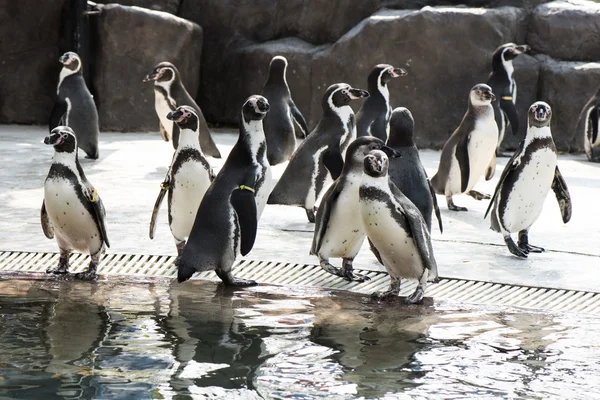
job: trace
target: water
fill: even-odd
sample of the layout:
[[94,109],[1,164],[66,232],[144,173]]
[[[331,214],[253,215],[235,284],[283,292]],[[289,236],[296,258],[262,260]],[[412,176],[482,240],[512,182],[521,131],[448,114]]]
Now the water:
[[127,283],[107,282],[96,284],[74,282],[8,280],[0,281],[0,399],[260,399],[351,399],[492,398],[587,399],[600,397],[600,319],[586,316],[526,312],[519,310],[443,303],[430,307],[404,307],[397,303],[375,304],[363,296],[310,289],[261,286],[243,290],[231,290],[207,281],[172,285],[166,282]]

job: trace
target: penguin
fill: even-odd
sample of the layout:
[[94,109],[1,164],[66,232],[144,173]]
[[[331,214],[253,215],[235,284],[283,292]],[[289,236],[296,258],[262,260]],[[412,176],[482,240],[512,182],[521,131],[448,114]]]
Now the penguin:
[[455,206],[452,196],[456,194],[466,193],[477,200],[490,199],[489,195],[480,193],[472,189],[483,174],[488,181],[492,178],[495,171],[496,159],[495,153],[498,139],[498,130],[494,116],[493,108],[491,104],[496,98],[489,86],[485,84],[477,84],[470,90],[468,102],[468,109],[461,123],[445,144],[442,150],[438,171],[431,179],[432,186],[437,194],[445,195],[449,211],[467,211],[466,207]]
[[308,133],[307,123],[292,99],[286,79],[286,72],[288,63],[285,57],[281,56],[276,56],[270,61],[268,78],[263,87],[262,94],[268,101],[270,105],[270,111],[266,116],[263,123],[267,144],[267,157],[271,165],[279,164],[289,160],[295,149],[296,143],[296,137],[294,129],[294,121],[299,128],[301,134],[301,138],[305,138]]
[[353,88],[344,82],[329,86],[322,99],[323,117],[315,128],[293,154],[290,161],[269,197],[268,204],[299,206],[305,209],[309,222],[315,222],[315,204],[321,193],[329,182],[338,178],[343,168],[343,156],[349,144],[356,136],[354,113],[349,104],[352,100],[369,97],[369,93],[364,90]]
[[202,150],[206,155],[216,158],[221,158],[221,155],[211,135],[207,124],[201,109],[187,91],[182,83],[178,69],[171,62],[161,62],[155,66],[151,72],[143,79],[143,82],[154,82],[155,102],[155,109],[159,119],[159,127],[162,138],[166,141],[172,140],[174,149],[177,149],[179,134],[179,129],[176,123],[170,120],[166,117],[170,111],[174,111],[178,105],[187,105],[193,107],[198,115],[200,136],[199,134],[199,139]]
[[[316,222],[313,240],[310,254],[318,256],[321,267],[326,271],[334,275],[342,277],[350,281],[357,281],[361,282],[369,279],[368,277],[354,273],[352,264],[364,241],[365,233],[361,220],[357,218],[359,211],[358,193],[363,171],[363,162],[366,155],[373,150],[382,150],[393,157],[399,156],[398,152],[386,146],[384,142],[378,138],[370,136],[356,138],[350,145],[346,153],[343,170],[339,176],[326,192],[316,215]],[[329,257],[341,257],[343,261],[342,269],[337,268],[329,263]]]
[[60,258],[58,267],[47,270],[47,273],[60,274],[68,274],[70,253],[74,250],[91,255],[91,260],[88,271],[75,274],[76,279],[87,280],[93,280],[97,277],[96,272],[100,259],[106,248],[110,247],[105,224],[105,211],[102,201],[93,185],[88,181],[78,160],[76,135],[70,127],[64,126],[58,126],[52,130],[49,136],[45,137],[44,144],[54,146],[54,154],[52,163],[44,185],[44,198],[41,209],[41,223],[44,234],[49,239],[56,239],[60,252]]
[[414,119],[409,109],[402,107],[398,107],[392,111],[390,122],[390,132],[387,145],[399,153],[400,157],[389,159],[389,178],[407,198],[415,204],[423,216],[430,231],[432,222],[432,213],[435,212],[440,232],[444,233],[442,220],[435,193],[420,159],[418,150],[413,141],[414,133]]
[[415,292],[406,298],[405,302],[409,304],[417,304],[421,302],[428,282],[435,282],[439,281],[436,261],[434,256],[429,229],[420,211],[391,181],[388,176],[389,160],[385,153],[379,150],[374,150],[364,158],[364,171],[359,190],[360,215],[366,234],[377,250],[390,277],[391,281],[388,291],[373,293],[373,298],[380,300],[399,294],[401,278],[418,280],[418,284]]
[[[510,252],[520,258],[526,258],[530,252],[543,252],[544,248],[530,245],[528,239],[528,231],[541,214],[545,200],[550,189],[554,191],[560,209],[563,223],[569,222],[572,212],[572,204],[570,195],[565,181],[557,166],[557,154],[550,127],[552,112],[551,108],[546,102],[538,101],[529,108],[528,115],[528,127],[525,139],[521,143],[504,169],[485,214],[485,218],[492,210],[490,220],[492,230],[502,233],[506,244]],[[518,245],[514,243],[510,233],[518,233]]]
[[187,243],[180,256],[176,259],[175,264],[178,268],[178,281],[182,282],[189,279],[195,272],[214,270],[226,286],[241,286],[256,285],[254,281],[236,278],[232,275],[231,268],[238,254],[244,256],[252,249],[256,236],[258,220],[262,214],[270,187],[271,171],[266,155],[266,142],[262,122],[269,109],[269,102],[263,96],[253,95],[248,98],[242,106],[239,139],[232,149],[223,166],[202,199]]
[[600,109],[600,86],[596,93],[583,108],[580,114],[577,125],[578,129],[583,129],[584,135],[584,148],[588,160],[592,162],[600,162],[600,135],[599,131]]
[[59,62],[63,64],[59,77],[57,88],[57,97],[50,117],[49,126],[50,133],[56,127],[62,125],[69,126],[76,133],[78,146],[86,153],[86,158],[99,159],[99,122],[97,109],[92,96],[86,85],[82,72],[82,62],[79,56],[73,52],[68,52],[59,57]]
[[193,107],[187,106],[179,106],[176,110],[168,113],[167,118],[176,123],[179,129],[179,139],[177,149],[175,153],[166,178],[161,184],[161,188],[152,214],[149,237],[153,240],[156,224],[156,220],[164,195],[168,192],[168,217],[170,229],[175,241],[178,254],[181,254],[191,230],[201,201],[213,178],[212,169],[203,154],[198,141],[199,131],[199,119]]
[[501,154],[500,147],[504,138],[509,123],[513,134],[517,134],[519,125],[518,113],[515,106],[517,94],[517,85],[514,79],[514,71],[513,60],[519,55],[528,52],[530,48],[526,45],[517,45],[513,43],[507,43],[498,47],[494,52],[492,58],[492,71],[488,78],[487,84],[492,88],[492,92],[501,98],[492,104],[499,134],[497,149],[497,155]]
[[389,103],[389,91],[387,84],[391,79],[407,75],[407,71],[401,68],[395,68],[391,65],[387,64],[377,64],[371,71],[368,77],[368,89],[370,96],[363,104],[356,115],[357,136],[364,136],[369,135],[377,137],[385,142],[389,135],[389,122],[391,114],[391,109]]

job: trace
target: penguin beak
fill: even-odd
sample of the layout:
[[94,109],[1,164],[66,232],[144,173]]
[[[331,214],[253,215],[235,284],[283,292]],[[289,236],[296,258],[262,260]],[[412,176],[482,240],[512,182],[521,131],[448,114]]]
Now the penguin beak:
[[515,47],[515,53],[517,54],[526,53],[530,51],[530,46],[526,45],[520,45]]
[[270,107],[268,101],[265,99],[260,99],[256,104],[257,108],[260,113],[267,113],[270,109]]
[[153,71],[145,77],[142,82],[147,83],[145,82],[155,81],[158,79],[158,75],[156,71]]
[[44,144],[48,145],[52,145],[54,146],[59,145],[62,141],[62,135],[58,133],[53,133],[44,138]]
[[482,94],[484,94],[484,98],[487,99],[491,100],[491,102],[497,101],[496,100],[496,96],[490,91],[486,91]]
[[68,56],[66,55],[61,55],[63,56],[59,57],[59,62],[64,65],[66,64],[68,60]]
[[546,109],[542,107],[538,107],[536,111],[535,109],[535,119],[539,121],[544,121],[546,118]]
[[167,115],[167,119],[177,122],[181,122],[181,120],[183,120],[184,115],[182,111],[178,110],[176,110],[169,112]]
[[399,158],[401,157],[401,153],[394,149],[386,145],[385,145],[380,149],[389,157],[395,158]]
[[407,71],[401,68],[395,68],[391,70],[391,76],[394,78],[407,75],[408,73]]
[[350,99],[356,99],[365,98],[369,97],[369,92],[368,92],[365,90],[353,88],[352,88],[350,89],[349,90],[349,95]]

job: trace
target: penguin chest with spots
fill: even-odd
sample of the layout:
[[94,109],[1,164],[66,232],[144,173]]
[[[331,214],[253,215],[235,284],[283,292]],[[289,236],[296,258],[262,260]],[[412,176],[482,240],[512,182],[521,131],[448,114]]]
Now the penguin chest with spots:
[[256,167],[259,172],[259,178],[256,189],[255,195],[255,199],[257,207],[257,217],[260,218],[265,207],[270,193],[273,185],[272,174],[271,168],[265,157],[264,160],[257,164],[256,163]]
[[167,97],[160,91],[155,91],[155,110],[159,118],[161,124],[167,133],[170,140],[173,135],[173,127],[174,123],[167,118],[168,113],[172,111],[172,109],[170,105]]
[[89,211],[82,202],[71,180],[65,179],[50,178],[46,180],[44,187],[44,198],[46,210],[51,221],[60,246],[64,246],[88,254],[95,254],[102,246],[102,238],[95,221]]
[[345,186],[332,206],[331,213],[322,242],[319,254],[326,257],[343,257],[354,258],[358,253],[365,239],[365,233],[362,222],[360,218],[359,193],[360,177],[346,180]]
[[498,128],[492,112],[490,117],[477,121],[475,128],[471,133],[468,145],[469,168],[470,168],[469,182],[467,186],[467,190],[471,190],[485,172],[491,161],[495,153],[498,142]]
[[511,232],[517,232],[524,229],[528,229],[537,219],[542,211],[544,203],[553,182],[557,160],[557,156],[553,149],[548,147],[544,147],[533,152],[528,160],[523,160],[518,172],[516,179],[511,188],[507,192],[506,196],[503,190],[503,197],[500,201],[501,205],[499,209],[500,213],[500,220],[505,229]]

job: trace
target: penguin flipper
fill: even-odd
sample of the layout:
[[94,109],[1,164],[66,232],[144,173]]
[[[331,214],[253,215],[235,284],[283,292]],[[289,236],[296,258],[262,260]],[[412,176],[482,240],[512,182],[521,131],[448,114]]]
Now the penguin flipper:
[[242,256],[247,255],[251,250],[255,242],[257,230],[257,210],[254,189],[253,189],[243,185],[233,191],[230,198],[230,202],[233,208],[236,213],[240,229],[240,251]]
[[291,112],[293,118],[296,124],[301,130],[303,134],[303,137],[306,138],[307,137],[309,133],[307,124],[305,119],[303,115],[297,107],[292,99],[290,97],[289,105]]
[[500,177],[493,194],[491,198],[487,209],[484,215],[484,218],[487,218],[487,214],[488,215],[500,192],[504,181],[511,171],[515,169],[518,164],[516,160],[519,155],[523,152],[525,143],[526,142],[522,141],[519,147],[515,152],[511,158],[507,163]]
[[333,179],[336,180],[340,175],[342,171],[344,165],[344,161],[339,147],[337,146],[334,148],[329,148],[324,154],[323,158],[323,162],[325,166],[329,171]]
[[599,133],[598,119],[599,115],[598,111],[598,107],[593,107],[590,111],[588,117],[588,121],[587,126],[588,128],[586,133],[589,141],[592,146],[598,141]]
[[45,201],[43,201],[40,214],[41,220],[42,229],[45,235],[48,239],[53,239],[54,237],[54,229],[52,224],[47,213],[47,211],[45,205]]
[[170,138],[168,133],[162,124],[162,122],[159,122],[159,128],[162,139],[167,142],[170,141]]
[[310,252],[311,255],[318,255],[329,221],[332,209],[332,206],[338,198],[341,191],[341,185],[338,184],[338,180],[336,180],[329,188],[325,194],[317,211],[315,222],[315,227],[312,245]]
[[149,238],[154,240],[154,235],[155,233],[157,216],[158,216],[161,205],[164,199],[165,195],[169,189],[170,181],[168,173],[164,180],[160,186],[161,189],[156,200],[152,214],[150,223],[149,232]]
[[563,222],[566,223],[570,221],[572,213],[572,206],[571,197],[569,193],[568,188],[564,179],[557,166],[555,169],[555,173],[553,181],[551,187],[555,194],[560,208]]
[[486,169],[485,174],[485,180],[488,181],[494,176],[496,168],[496,153],[494,153],[492,157],[491,161],[489,165]]
[[428,178],[427,181],[431,193],[432,199],[433,208],[437,219],[438,221],[439,228],[441,233],[443,233],[443,226],[441,214],[438,204],[436,194],[431,182]]
[[510,123],[513,136],[517,134],[519,128],[519,124],[518,113],[516,109],[515,105],[512,100],[500,100],[500,106],[501,110],[505,113]]
[[470,168],[468,151],[468,147],[469,139],[470,135],[465,134],[463,138],[457,143],[455,151],[455,155],[458,162],[461,174],[461,193],[465,193],[468,187],[470,173]]
[[370,249],[373,254],[381,265],[384,265],[381,255],[379,251],[371,240],[372,239],[368,238],[369,246],[370,244]]
[[61,125],[65,125],[65,116],[67,112],[67,103],[61,99],[57,98],[55,102],[50,116],[49,123],[49,129],[50,131],[56,127]]
[[373,121],[370,126],[369,131],[371,135],[380,139],[386,143],[388,138],[387,135],[387,127],[385,115],[382,115]]
[[95,221],[103,241],[106,245],[106,247],[110,248],[110,246],[106,230],[105,221],[105,209],[103,205],[102,201],[97,192],[90,184],[88,187],[89,191],[88,198],[94,210]]

